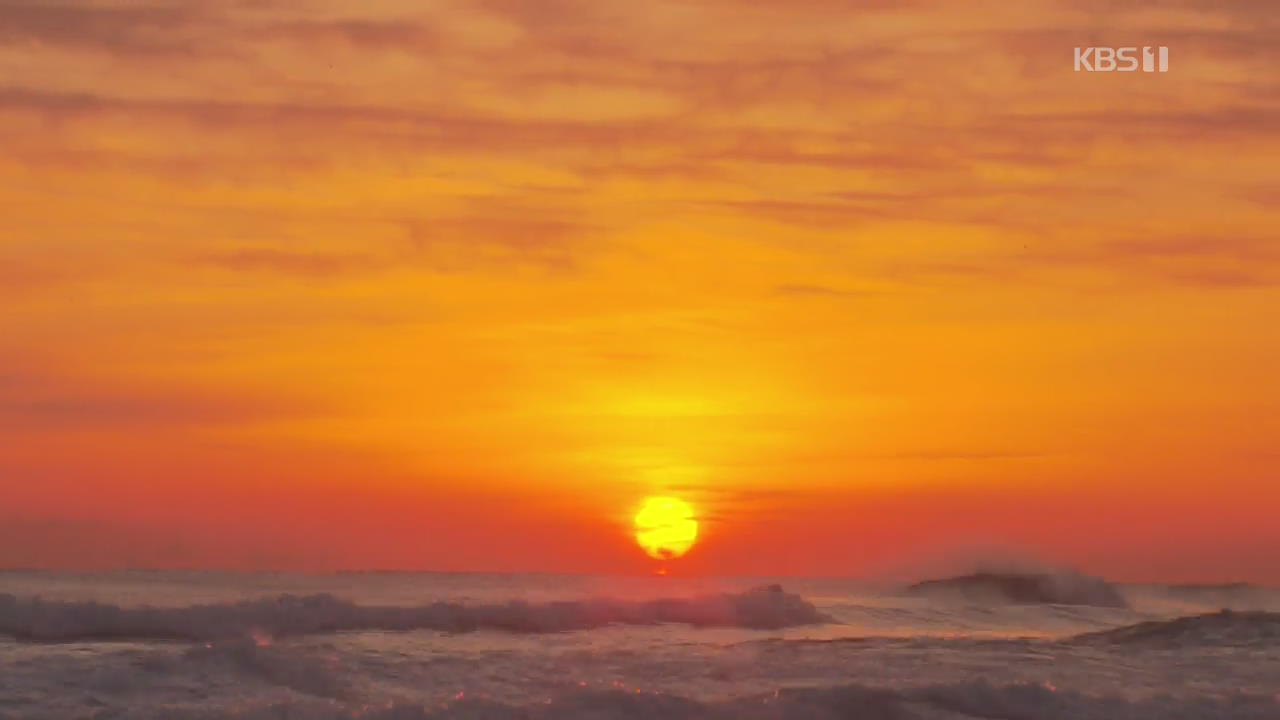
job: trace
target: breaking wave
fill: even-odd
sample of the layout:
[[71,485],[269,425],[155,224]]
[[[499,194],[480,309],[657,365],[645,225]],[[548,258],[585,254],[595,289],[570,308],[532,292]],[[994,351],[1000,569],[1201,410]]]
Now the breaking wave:
[[[294,701],[229,713],[222,710],[164,711],[162,717],[182,720],[247,720],[289,718],[297,720],[339,720],[358,717],[367,720],[559,720],[580,718],[592,720],[658,718],[673,720],[849,720],[934,720],[938,719],[1073,720],[1275,720],[1280,712],[1280,703],[1273,697],[1236,693],[1215,697],[1156,697],[1138,700],[1094,696],[1037,684],[993,685],[982,681],[898,690],[860,685],[808,688],[787,688],[748,697],[709,702],[673,695],[623,689],[579,691],[534,704],[510,705],[479,698],[460,698],[448,703],[431,706],[397,703],[352,706],[327,702]],[[140,713],[120,716],[130,718],[161,717]]]
[[1280,613],[1260,611],[1245,611],[1222,610],[1216,613],[1176,618],[1171,620],[1149,621],[1123,627],[1078,635],[1071,639],[1078,642],[1098,642],[1127,645],[1172,646],[1207,645],[1220,646],[1248,646],[1280,643]]
[[1128,604],[1123,595],[1112,585],[1104,580],[1076,573],[1063,572],[1051,573],[1011,573],[981,572],[957,577],[919,582],[907,588],[906,594],[916,596],[938,596],[972,602],[1015,604],[1051,604],[1125,608]]
[[415,607],[361,606],[328,594],[302,596],[284,595],[271,599],[171,608],[129,608],[103,603],[50,601],[0,594],[0,634],[31,642],[171,639],[197,641],[262,634],[277,636],[372,630],[396,631],[431,630],[450,632],[493,630],[520,633],[539,633],[584,630],[611,625],[647,625],[674,623],[703,627],[713,626],[770,629],[831,622],[813,604],[775,584],[742,592],[632,602],[607,598],[539,603],[517,601],[495,604],[440,602]]

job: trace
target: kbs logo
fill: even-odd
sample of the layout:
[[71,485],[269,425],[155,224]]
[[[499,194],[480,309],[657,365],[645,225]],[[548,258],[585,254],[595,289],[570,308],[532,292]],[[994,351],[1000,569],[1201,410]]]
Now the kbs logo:
[[1168,47],[1164,46],[1155,47],[1147,46],[1141,48],[1141,61],[1139,61],[1139,47],[1122,47],[1118,48],[1104,47],[1074,47],[1074,68],[1076,72],[1110,72],[1114,71],[1125,72],[1137,71],[1141,67],[1142,72],[1168,72]]

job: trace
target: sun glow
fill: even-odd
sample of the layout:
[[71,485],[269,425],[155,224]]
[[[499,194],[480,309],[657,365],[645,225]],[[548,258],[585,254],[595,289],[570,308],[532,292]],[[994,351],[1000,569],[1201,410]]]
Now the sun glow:
[[634,518],[635,538],[640,547],[653,558],[663,560],[678,558],[688,552],[696,541],[699,527],[691,506],[682,500],[670,497],[652,497],[645,500],[644,504]]

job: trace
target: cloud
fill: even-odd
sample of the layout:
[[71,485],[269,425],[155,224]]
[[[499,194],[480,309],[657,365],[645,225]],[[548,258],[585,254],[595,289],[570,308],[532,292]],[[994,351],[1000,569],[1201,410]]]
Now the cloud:
[[877,294],[872,292],[841,289],[821,285],[801,284],[785,284],[776,286],[773,291],[778,295],[795,297],[820,297],[843,298],[862,298]]
[[46,264],[37,265],[25,262],[21,262],[0,257],[0,289],[6,294],[13,294],[24,291],[40,289],[64,281],[69,274],[66,270]]
[[0,3],[0,41],[15,44],[57,45],[80,47],[113,52],[132,52],[146,54],[190,54],[191,47],[180,31],[191,28],[197,15],[194,4],[144,5],[113,7],[77,2],[32,2],[28,0],[10,0]]
[[1280,122],[1280,107],[1245,104],[1229,104],[1206,110],[1147,112],[1108,109],[1089,112],[1056,112],[1011,116],[1006,119],[1010,125],[1016,126],[1018,120],[1026,121],[1033,120],[1040,126],[1035,131],[1043,136],[1052,136],[1055,132],[1067,137],[1106,129],[1110,137],[1149,141],[1154,140],[1176,141],[1181,140],[1227,139],[1236,136],[1268,136]]
[[[119,120],[181,123],[194,132],[256,132],[293,146],[305,141],[336,143],[311,148],[313,153],[352,154],[351,149],[388,153],[408,149],[437,152],[451,156],[563,148],[622,147],[628,143],[668,143],[696,136],[712,137],[714,131],[629,120],[580,120],[506,117],[457,107],[374,104],[359,102],[294,101],[287,99],[253,102],[219,98],[125,97],[86,92],[70,92],[10,86],[0,88],[0,112],[37,113],[50,122]],[[584,165],[600,167],[589,159]],[[165,129],[181,132],[181,126]]]
[[312,416],[322,411],[319,405],[302,399],[230,388],[163,386],[153,381],[143,386],[51,370],[42,371],[31,368],[11,367],[0,371],[0,430],[7,432],[59,431],[81,429],[110,430],[143,426],[166,428],[250,423],[260,421]]
[[892,216],[888,210],[871,205],[847,202],[763,199],[759,200],[736,200],[719,202],[712,205],[743,213],[785,224],[826,228],[847,228],[867,222]]
[[1272,241],[1259,236],[1209,235],[1153,235],[1143,237],[1087,241],[1068,235],[1052,235],[1014,249],[994,250],[963,259],[897,260],[880,265],[885,277],[916,283],[940,280],[983,282],[1020,282],[1045,272],[1090,270],[1104,272],[1127,285],[1146,287],[1152,282],[1174,286],[1199,287],[1207,290],[1280,285],[1280,254]]
[[1053,457],[1056,453],[1033,451],[1010,451],[950,450],[938,449],[940,450],[922,450],[866,456],[868,457],[939,462],[1011,460],[1029,460]]
[[1222,256],[1253,263],[1280,260],[1280,248],[1273,239],[1258,237],[1198,234],[1194,235],[1177,235],[1158,237],[1143,237],[1115,240],[1104,243],[1100,251],[1106,255],[1133,258],[1201,258],[1215,256]]
[[295,252],[266,248],[245,248],[212,253],[198,257],[197,261],[240,272],[271,272],[312,277],[331,277],[369,269],[382,265],[372,257],[350,254],[307,252]]
[[366,227],[399,227],[399,237],[369,235],[375,239],[364,242],[365,249],[361,252],[287,248],[265,244],[217,250],[186,256],[192,262],[241,273],[270,273],[318,279],[328,279],[395,270],[426,270],[438,272],[474,271],[516,265],[529,265],[560,272],[574,270],[578,253],[583,251],[580,241],[596,230],[587,223],[566,219],[569,209],[523,207],[495,198],[465,200],[453,210],[428,211],[414,217],[371,218],[348,224],[351,233],[362,233]]
[[[229,68],[197,62],[183,68],[192,80],[178,90],[122,92],[129,82],[74,88],[67,82],[16,84],[0,91],[0,108],[41,113],[49,120],[165,122],[186,125],[168,132],[259,135],[274,140],[256,157],[204,158],[204,166],[296,163],[299,169],[409,151],[460,155],[511,152],[591,178],[714,178],[725,185],[748,184],[751,173],[792,168],[866,172],[887,184],[916,186],[903,199],[866,197],[854,206],[799,206],[784,198],[761,199],[755,209],[811,226],[840,224],[839,215],[905,212],[900,203],[923,200],[925,213],[946,190],[967,187],[981,163],[1080,167],[1103,136],[1142,144],[1266,135],[1279,119],[1266,98],[1277,84],[1256,73],[1200,93],[1180,75],[1131,96],[1123,107],[1106,101],[1116,89],[1089,88],[1100,100],[1084,100],[1079,79],[1063,74],[1062,55],[1104,17],[1151,24],[1195,58],[1203,45],[1245,64],[1280,48],[1269,27],[1197,28],[1183,14],[1153,19],[1133,8],[1105,6],[1092,11],[1063,13],[1065,26],[1036,26],[1033,11],[1014,22],[1000,14],[954,27],[941,24],[951,14],[919,5],[889,9],[900,22],[878,25],[885,11],[816,0],[791,9],[798,34],[822,38],[802,45],[763,33],[776,18],[748,2],[696,2],[670,18],[642,7],[603,8],[582,2],[520,3],[497,0],[461,13],[470,20],[504,18],[528,31],[500,47],[472,46],[449,35],[438,10],[395,15],[381,5],[331,18],[284,3],[267,3],[250,12],[206,4],[103,8],[90,4],[0,4],[11,33],[43,43],[28,51],[39,59],[69,42],[149,48],[159,35],[185,38],[197,32],[205,45],[242,52]],[[600,87],[629,98],[658,97],[673,108],[653,116],[619,111],[591,116]],[[44,152],[94,162],[130,162],[130,157],[76,145],[65,137]],[[406,66],[384,67],[374,54],[386,50],[427,53],[448,50],[448,71],[428,57],[409,58]],[[701,32],[703,19],[720,29],[689,48],[649,42],[662,32]],[[159,173],[199,175],[191,166],[138,153],[131,162]],[[287,67],[268,66],[257,51],[273,42],[291,42]],[[838,20],[866,20],[859,33],[821,35]],[[244,85],[233,101],[210,78]],[[144,80],[154,71],[144,60],[124,58]],[[39,148],[19,147],[26,157],[39,157]],[[338,76],[328,67],[336,59],[344,65]],[[1254,12],[1245,4],[1222,12]]]
[[1223,234],[1173,234],[1111,239],[1091,245],[1079,245],[1052,250],[1036,249],[1028,252],[1020,262],[1026,265],[1090,266],[1111,268],[1123,273],[1137,274],[1179,285],[1219,288],[1259,286],[1280,283],[1280,251],[1271,239],[1258,236]]
[[347,17],[315,20],[300,12],[296,19],[288,16],[282,5],[258,20],[259,14],[237,12],[230,7],[198,2],[168,2],[109,6],[91,2],[55,0],[47,2],[0,0],[0,41],[39,47],[87,50],[135,56],[182,55],[189,61],[204,56],[249,56],[245,48],[276,42],[306,43],[315,46],[338,43],[364,50],[398,50],[427,53],[439,48],[439,34],[428,22]]
[[[537,5],[494,0],[457,12],[376,5],[342,14],[304,12],[293,4],[272,2],[234,8],[208,4],[138,5],[110,8],[78,3],[41,4],[0,2],[0,16],[31,58],[57,59],[65,46],[116,47],[136,75],[94,87],[76,86],[70,74],[0,89],[0,130],[9,119],[27,141],[12,143],[11,157],[31,168],[105,172],[110,167],[186,181],[275,183],[291,173],[311,178],[359,167],[381,176],[434,173],[441,163],[484,164],[421,212],[380,213],[407,237],[407,252],[277,248],[219,249],[201,257],[209,264],[238,271],[329,277],[407,263],[459,270],[512,261],[566,270],[599,232],[581,217],[603,189],[697,221],[721,213],[790,226],[798,235],[842,233],[885,221],[965,222],[1064,241],[1091,233],[1077,217],[1087,202],[1097,212],[1140,203],[1141,179],[1187,142],[1217,153],[1246,140],[1263,142],[1280,121],[1270,75],[1238,72],[1276,53],[1275,24],[1197,26],[1197,16],[1256,17],[1258,5],[1138,8],[1108,4],[1085,10],[1054,2],[1036,4],[1052,24],[1034,12],[972,16],[915,3],[871,8],[814,0],[789,10],[792,26],[770,34],[775,15],[747,2],[709,0],[686,5],[684,14],[664,14],[646,6],[604,7],[572,0]],[[1265,279],[1255,268],[1162,268],[1178,262],[1105,246],[1116,231],[1072,250],[908,259],[870,267],[875,272],[924,278],[1014,277],[1037,268],[1118,261],[1166,279],[1218,285]],[[1087,38],[1130,33],[1145,26],[1185,54],[1189,72],[1145,84],[1138,93],[1093,81],[1087,87],[1062,64],[1062,50]],[[160,82],[151,63],[128,54],[199,35],[201,48],[257,48],[289,43],[279,68],[246,51],[230,66],[208,57],[182,66],[192,81],[179,87]],[[493,191],[475,184],[511,182],[491,168],[509,162],[512,177],[533,168],[581,196],[567,203],[533,195],[460,211],[451,206]],[[1268,192],[1247,170],[1217,178],[1185,178],[1211,192],[1264,202]],[[639,106],[658,96],[670,107],[659,113],[595,112],[602,87]],[[501,29],[501,41],[446,33],[454,27]],[[1228,66],[1224,80],[1211,82],[1191,71],[1210,61]],[[105,142],[134,128],[149,131],[155,142]],[[404,51],[393,66],[378,62],[382,50]],[[244,83],[232,98],[214,81]],[[448,69],[421,55],[447,51]],[[834,21],[863,20],[853,33]],[[342,75],[328,68],[336,58],[347,67]],[[696,31],[697,44],[675,41]]]
[[481,268],[493,264],[528,264],[558,271],[573,270],[577,263],[577,254],[585,249],[584,241],[602,230],[580,217],[579,202],[573,195],[538,202],[517,192],[508,197],[463,198],[455,209],[399,220],[405,232],[409,250],[406,261],[445,270],[464,270]]
[[428,24],[421,22],[371,20],[361,19],[338,19],[329,21],[293,20],[263,25],[245,33],[259,40],[286,40],[308,44],[343,43],[361,50],[398,50],[419,53],[433,53],[441,47],[440,32]]

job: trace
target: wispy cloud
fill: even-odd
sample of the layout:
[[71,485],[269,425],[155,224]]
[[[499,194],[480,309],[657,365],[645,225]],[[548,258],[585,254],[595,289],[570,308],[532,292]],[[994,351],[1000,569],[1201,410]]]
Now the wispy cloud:
[[138,53],[143,55],[166,54],[189,54],[192,50],[183,36],[184,32],[193,29],[200,14],[196,4],[142,4],[113,7],[83,2],[31,2],[27,0],[7,0],[0,4],[0,40],[15,44],[64,46],[88,48],[108,52]]
[[114,379],[96,379],[74,374],[13,369],[0,376],[0,428],[9,433],[93,430],[112,432],[130,431],[142,427],[170,430],[199,426],[239,426],[250,423],[312,416],[322,411],[317,403],[258,392],[224,388],[165,386],[155,384],[127,386]]
[[275,272],[315,277],[329,277],[354,271],[365,270],[377,264],[375,260],[366,256],[304,252],[294,252],[264,248],[246,248],[215,253],[199,257],[199,261],[231,270],[249,272]]
[[783,284],[775,287],[774,291],[779,295],[795,297],[861,298],[875,295],[875,292],[844,289],[820,285],[804,284]]

